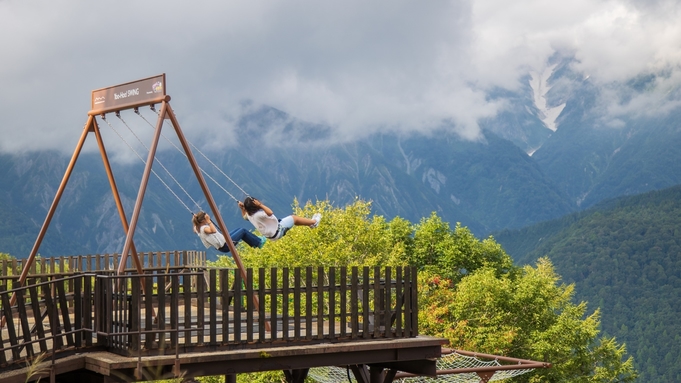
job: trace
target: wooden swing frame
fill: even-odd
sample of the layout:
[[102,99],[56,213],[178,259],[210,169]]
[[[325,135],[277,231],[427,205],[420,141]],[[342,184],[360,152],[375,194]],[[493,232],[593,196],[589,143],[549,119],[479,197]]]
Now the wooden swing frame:
[[[152,168],[165,119],[169,119],[173,127],[216,221],[226,239],[226,243],[243,278],[246,278],[246,271],[215,202],[172,108],[169,103],[171,97],[166,94],[165,72],[163,74],[92,91],[92,108],[88,113],[88,118],[48,213],[19,278],[19,285],[23,286],[58,205],[89,133],[94,133],[118,211],[126,238],[117,270],[117,275],[124,273],[128,255],[131,254],[138,273],[143,275],[144,271],[138,256],[133,240]],[[157,104],[161,105],[153,139],[150,146],[136,201],[129,224],[126,216],[102,137],[95,116],[127,110]],[[16,297],[12,296],[11,304],[14,304]]]

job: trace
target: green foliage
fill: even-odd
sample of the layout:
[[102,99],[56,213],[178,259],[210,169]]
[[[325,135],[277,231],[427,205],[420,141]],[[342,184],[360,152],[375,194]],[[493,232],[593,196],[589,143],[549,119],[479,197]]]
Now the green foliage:
[[[480,241],[466,228],[459,224],[453,229],[435,213],[414,225],[398,217],[387,223],[381,216],[370,217],[371,203],[359,199],[342,209],[333,207],[326,201],[306,204],[302,209],[294,202],[294,214],[308,216],[321,211],[324,217],[319,227],[313,230],[303,227],[295,227],[281,240],[267,243],[263,249],[241,248],[241,255],[247,267],[400,265],[407,264],[419,267],[420,331],[424,334],[446,337],[454,348],[552,362],[554,367],[519,377],[520,381],[579,382],[632,382],[636,376],[631,356],[625,360],[625,347],[614,340],[600,335],[600,310],[587,314],[587,303],[573,304],[574,286],[558,284],[560,279],[549,259],[541,259],[535,267],[516,268],[498,243],[491,237]],[[217,264],[232,265],[226,257],[222,257]]]
[[488,239],[481,242],[466,228],[458,224],[453,232],[448,224],[434,213],[429,218],[421,220],[419,224],[415,226],[413,244],[409,247],[406,255],[409,263],[425,270],[430,270],[455,283],[468,274],[482,267],[489,267],[494,269],[497,274],[508,273],[512,268],[512,260],[493,239]]
[[[369,219],[370,203],[358,199],[343,209],[332,207],[327,201],[321,201],[314,204],[308,203],[302,209],[295,201],[293,214],[310,217],[316,212],[321,212],[323,218],[316,230],[305,227],[294,227],[282,239],[275,241],[268,241],[262,249],[255,249],[245,246],[239,248],[240,255],[245,265],[252,268],[267,267],[345,266],[376,265],[403,265],[410,232],[408,221],[396,218],[388,224],[383,217],[375,216]],[[229,266],[233,264],[230,257],[220,256],[214,265],[219,266]]]
[[[606,202],[587,211],[569,217],[524,229],[518,232],[509,232],[497,237],[519,262],[530,263],[539,257],[547,256],[552,259],[557,270],[567,282],[576,284],[576,299],[592,301],[601,308],[603,333],[626,343],[630,353],[634,356],[642,381],[651,382],[677,381],[681,373],[681,350],[678,346],[680,339],[678,335],[681,324],[681,233],[681,186]],[[518,238],[535,237],[533,245],[525,247]]]
[[548,259],[541,259],[535,268],[526,265],[520,272],[500,274],[491,268],[485,267],[472,274],[461,279],[460,283],[452,286],[451,280],[442,279],[436,274],[429,272],[420,275],[420,321],[422,332],[447,338],[454,348],[554,363],[551,369],[538,370],[517,379],[525,381],[562,382],[632,382],[636,377],[631,356],[624,362],[625,347],[617,345],[614,339],[599,337],[599,310],[586,316],[586,303],[572,304],[573,285],[558,285],[559,278]]

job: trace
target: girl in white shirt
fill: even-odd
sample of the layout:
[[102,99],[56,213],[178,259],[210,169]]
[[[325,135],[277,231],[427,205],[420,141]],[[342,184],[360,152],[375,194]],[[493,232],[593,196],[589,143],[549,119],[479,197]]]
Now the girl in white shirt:
[[[219,251],[225,253],[229,253],[230,251],[223,234],[218,231],[207,213],[201,211],[194,215],[192,220],[194,228],[194,232],[198,235],[206,248],[213,247]],[[266,238],[262,236],[258,236],[243,228],[238,228],[230,231],[230,236],[235,246],[242,240],[247,243],[250,247],[254,247],[262,248],[266,242]]]
[[294,226],[307,226],[311,228],[316,228],[322,216],[318,213],[314,214],[311,219],[292,215],[279,219],[273,214],[272,210],[258,200],[249,196],[245,198],[243,202],[237,202],[245,219],[248,219],[262,235],[271,240],[276,240],[282,237]]

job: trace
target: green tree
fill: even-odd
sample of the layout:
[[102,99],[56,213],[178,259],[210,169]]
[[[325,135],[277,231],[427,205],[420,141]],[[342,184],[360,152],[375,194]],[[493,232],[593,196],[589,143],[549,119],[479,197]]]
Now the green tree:
[[420,223],[413,227],[413,240],[407,250],[406,256],[408,264],[416,266],[423,270],[431,271],[455,283],[461,280],[461,278],[483,267],[493,268],[498,276],[513,270],[513,261],[503,250],[500,245],[491,238],[480,241],[472,234],[468,228],[461,226],[458,222],[453,232],[448,224],[433,212],[430,217],[422,219]]
[[[308,203],[301,208],[295,200],[293,207],[293,214],[310,217],[317,212],[322,212],[323,218],[318,228],[294,227],[281,239],[275,242],[268,241],[262,249],[254,249],[247,246],[240,246],[238,250],[245,265],[252,268],[269,267],[344,266],[383,265],[407,265],[406,252],[412,229],[409,222],[398,217],[387,223],[382,216],[371,216],[370,202],[357,199],[351,204],[343,208],[334,207],[326,201],[320,201],[315,204]],[[233,267],[233,262],[229,256],[222,256],[213,265]]]
[[[631,356],[625,360],[625,347],[614,340],[599,335],[600,315],[598,310],[587,316],[587,303],[572,304],[574,286],[559,284],[559,277],[548,259],[541,259],[535,267],[518,268],[492,237],[479,241],[468,229],[457,224],[454,230],[435,213],[414,225],[398,217],[387,223],[382,216],[371,216],[371,203],[357,199],[345,208],[335,208],[325,201],[300,206],[294,201],[293,212],[298,215],[309,216],[320,211],[324,217],[319,227],[313,230],[303,227],[295,227],[281,240],[267,243],[263,249],[239,248],[246,267],[259,267],[413,265],[419,267],[420,333],[448,338],[453,347],[473,351],[551,362],[554,368],[520,376],[519,381],[580,382],[631,382],[636,376]],[[215,264],[221,266],[233,266],[228,257],[221,257]],[[262,380],[250,380],[269,383],[273,377],[262,375]]]
[[499,275],[496,270],[486,267],[461,279],[456,285],[434,273],[424,273],[420,275],[420,321],[424,333],[447,338],[454,348],[549,362],[553,364],[552,369],[542,370],[517,378],[522,381],[577,382],[633,382],[637,375],[633,367],[633,357],[623,360],[626,350],[624,345],[618,345],[613,338],[599,337],[600,310],[586,316],[587,306],[585,302],[573,303],[573,285],[558,285],[559,278],[549,260],[544,258],[539,260],[536,267],[527,266],[518,272]]

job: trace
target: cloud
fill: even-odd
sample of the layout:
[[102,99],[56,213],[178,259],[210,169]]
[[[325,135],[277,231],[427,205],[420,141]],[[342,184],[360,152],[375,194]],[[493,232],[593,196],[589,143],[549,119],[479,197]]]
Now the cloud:
[[[624,83],[642,73],[665,73],[659,89],[676,89],[681,58],[681,9],[676,1],[578,0],[568,2],[537,0],[430,1],[320,2],[306,0],[278,1],[159,1],[105,0],[94,3],[89,1],[43,0],[25,1],[7,0],[0,2],[0,48],[4,54],[0,67],[0,151],[7,152],[50,148],[71,152],[80,135],[89,110],[91,90],[166,72],[172,104],[188,137],[200,141],[208,134],[231,139],[237,136],[234,127],[244,100],[273,106],[300,119],[333,127],[333,140],[352,140],[378,130],[429,132],[447,122],[461,135],[474,140],[479,134],[478,120],[497,114],[504,101],[488,101],[488,90],[496,88],[517,89],[524,74],[542,69],[554,52],[571,52],[578,61],[573,69],[589,74],[592,81],[603,86]],[[618,107],[618,112],[646,104],[642,101]],[[108,151],[127,150],[119,142]]]

